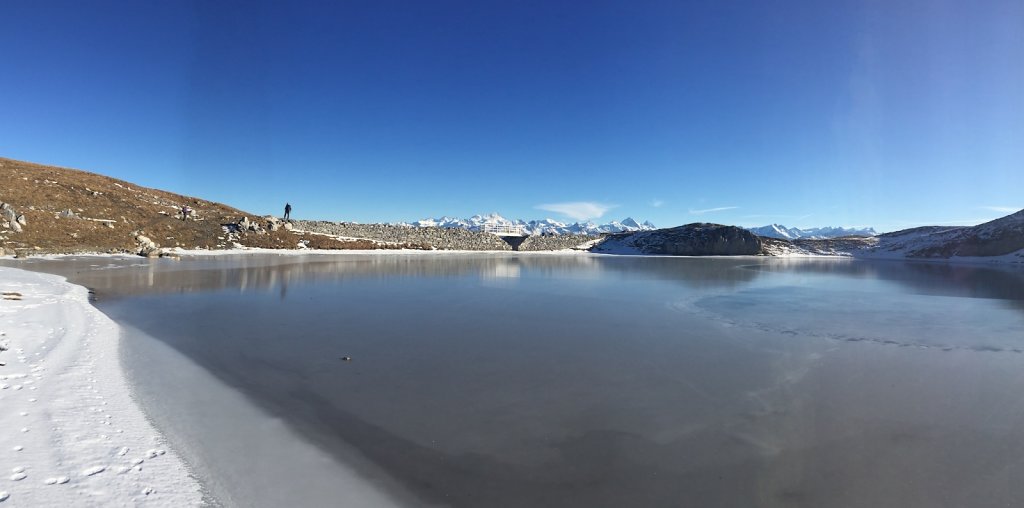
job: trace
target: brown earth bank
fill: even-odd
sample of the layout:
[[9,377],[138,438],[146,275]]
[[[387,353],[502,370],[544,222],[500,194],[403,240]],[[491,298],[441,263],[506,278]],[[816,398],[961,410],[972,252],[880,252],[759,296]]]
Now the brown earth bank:
[[[0,158],[0,226],[0,254],[33,255],[95,252],[108,253],[138,253],[152,256],[170,254],[162,248],[177,247],[188,249],[225,249],[239,246],[282,249],[314,248],[331,249],[425,248],[420,245],[382,243],[369,240],[347,239],[289,231],[283,222],[243,211],[223,204],[149,188],[90,172]],[[181,210],[185,205],[193,210],[189,220],[182,220]]]

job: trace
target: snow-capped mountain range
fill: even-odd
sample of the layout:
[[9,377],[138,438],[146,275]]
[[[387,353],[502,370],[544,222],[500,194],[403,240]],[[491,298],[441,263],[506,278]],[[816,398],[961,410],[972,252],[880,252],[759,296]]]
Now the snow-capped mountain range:
[[760,227],[746,228],[757,236],[793,240],[802,238],[807,239],[826,239],[847,236],[876,236],[877,232],[872,227],[859,228],[825,227],[804,229],[794,228],[790,228],[777,224],[774,224]]
[[460,228],[476,231],[480,230],[487,226],[517,226],[522,227],[524,233],[529,235],[552,234],[594,234],[652,230],[657,228],[648,221],[640,223],[631,218],[626,218],[620,221],[613,221],[603,224],[598,224],[588,221],[569,224],[551,219],[525,221],[521,219],[510,220],[496,213],[484,215],[475,215],[467,219],[463,219],[445,216],[438,218],[431,218],[398,224],[411,227],[427,227]]

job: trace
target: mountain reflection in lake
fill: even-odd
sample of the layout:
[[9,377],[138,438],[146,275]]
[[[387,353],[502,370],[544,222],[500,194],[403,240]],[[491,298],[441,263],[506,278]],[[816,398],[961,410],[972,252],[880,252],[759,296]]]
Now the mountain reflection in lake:
[[[399,493],[399,503],[464,506],[1004,506],[1024,497],[1024,353],[1024,278],[1020,270],[918,263],[740,258],[702,259],[556,255],[432,254],[219,257],[173,262],[84,258],[74,262],[38,262],[21,267],[61,272],[97,291],[100,309],[131,330],[121,346],[140,398],[173,437],[212,449],[192,454],[201,471],[229,479],[212,482],[215,495],[248,505],[272,504],[270,494],[310,472],[263,453],[264,445],[245,442],[243,429],[263,424],[195,401],[200,387],[181,378],[153,345],[155,338],[242,395],[251,404],[339,462],[355,464],[366,480]],[[232,476],[229,471],[244,461],[272,461],[290,473],[277,478]],[[214,424],[234,428],[245,453],[232,464],[227,444],[210,439]],[[308,478],[294,494],[297,504],[321,501],[331,486]]]

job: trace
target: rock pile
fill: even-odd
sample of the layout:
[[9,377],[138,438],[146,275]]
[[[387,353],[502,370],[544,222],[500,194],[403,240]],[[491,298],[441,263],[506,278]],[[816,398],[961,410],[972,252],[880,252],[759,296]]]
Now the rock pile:
[[296,230],[332,235],[338,237],[373,240],[393,244],[421,245],[440,250],[505,251],[509,251],[513,248],[498,236],[488,233],[481,233],[458,228],[416,227],[382,224],[360,224],[339,222],[295,220],[293,224]]
[[291,224],[284,222],[273,216],[264,216],[262,222],[255,220],[250,220],[248,217],[244,216],[233,224],[224,225],[229,233],[246,233],[250,232],[260,234],[277,231],[281,229],[291,230]]
[[0,203],[0,224],[3,228],[8,229],[16,233],[20,233],[23,226],[27,226],[27,221],[23,214],[18,214],[13,207],[13,206],[7,203]]
[[578,247],[600,239],[601,235],[571,234],[566,234],[562,235],[536,235],[527,237],[518,247],[516,250],[521,251],[548,251],[570,249]]
[[137,254],[142,256],[151,257],[159,257],[161,253],[160,246],[151,240],[151,239],[144,235],[142,231],[136,232],[134,237],[137,244]]

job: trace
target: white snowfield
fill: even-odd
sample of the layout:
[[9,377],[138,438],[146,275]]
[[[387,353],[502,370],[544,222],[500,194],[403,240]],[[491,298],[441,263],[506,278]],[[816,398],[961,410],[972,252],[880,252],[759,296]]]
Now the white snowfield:
[[0,507],[17,506],[194,506],[203,503],[202,491],[182,460],[171,451],[132,398],[118,358],[119,327],[88,303],[87,289],[67,283],[62,277],[0,267],[0,406]]

